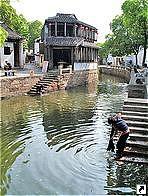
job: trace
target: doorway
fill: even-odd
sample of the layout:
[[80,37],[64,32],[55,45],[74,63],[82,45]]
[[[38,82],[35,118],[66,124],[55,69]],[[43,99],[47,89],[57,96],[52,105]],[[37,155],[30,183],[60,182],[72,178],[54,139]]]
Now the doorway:
[[71,50],[69,49],[53,49],[53,64],[54,68],[58,68],[58,62],[65,62],[65,68],[66,66],[71,64]]
[[19,67],[19,43],[18,42],[14,42],[14,67]]

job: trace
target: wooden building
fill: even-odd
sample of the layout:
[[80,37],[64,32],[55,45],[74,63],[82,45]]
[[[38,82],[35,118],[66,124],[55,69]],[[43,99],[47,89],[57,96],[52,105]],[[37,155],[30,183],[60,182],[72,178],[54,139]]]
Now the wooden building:
[[41,40],[42,42],[41,47],[42,47],[44,51],[43,50],[45,60],[49,62],[49,69],[59,68],[58,67],[58,65],[62,62],[65,67],[68,65],[72,65],[72,69],[75,71],[76,70],[96,69],[97,67],[98,47],[96,46],[97,36],[97,29],[94,27],[78,20],[74,14],[65,14],[57,13],[56,16],[46,19],[42,30]]
[[4,67],[5,61],[9,62],[12,66],[13,67],[22,67],[23,65],[23,38],[18,34],[6,25],[6,24],[1,22],[0,25],[8,32],[8,36],[5,42],[3,47],[0,48],[0,66],[3,67]]

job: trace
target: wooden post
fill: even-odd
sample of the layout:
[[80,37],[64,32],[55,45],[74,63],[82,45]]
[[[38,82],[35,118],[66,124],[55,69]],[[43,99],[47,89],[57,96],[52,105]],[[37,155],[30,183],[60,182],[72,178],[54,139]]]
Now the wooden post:
[[49,23],[48,28],[48,36],[51,36],[51,23]]
[[66,23],[64,23],[64,35],[66,38],[66,34],[67,28],[66,27]]
[[72,46],[71,51],[71,63],[73,66],[74,58],[74,48]]
[[80,60],[82,63],[83,58],[82,54],[83,50],[82,52],[82,48],[81,46],[80,56]]
[[55,36],[57,36],[57,22],[55,22]]

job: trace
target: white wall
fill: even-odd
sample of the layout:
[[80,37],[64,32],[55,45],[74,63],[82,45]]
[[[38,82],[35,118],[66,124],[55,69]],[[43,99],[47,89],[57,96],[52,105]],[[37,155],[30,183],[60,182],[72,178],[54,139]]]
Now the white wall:
[[6,59],[12,66],[13,68],[14,66],[14,46],[13,42],[5,42],[4,46],[6,47],[10,47],[11,54],[9,55],[4,55],[4,47],[0,48],[0,63],[1,67],[5,67],[4,66]]
[[34,50],[35,58],[35,62],[38,63],[40,62],[39,51],[39,42],[35,42],[34,45]]
[[[137,64],[140,66],[142,66],[143,59],[144,49],[142,48],[139,52],[137,56],[138,63]],[[124,58],[125,62],[129,61],[131,59],[134,65],[136,65],[136,58],[135,55],[128,55],[130,56],[125,56]],[[145,63],[147,63],[148,65],[148,48],[146,51],[146,58]]]
[[74,71],[84,70],[88,70],[97,69],[97,63],[96,62],[88,63],[76,63],[75,61],[74,66]]

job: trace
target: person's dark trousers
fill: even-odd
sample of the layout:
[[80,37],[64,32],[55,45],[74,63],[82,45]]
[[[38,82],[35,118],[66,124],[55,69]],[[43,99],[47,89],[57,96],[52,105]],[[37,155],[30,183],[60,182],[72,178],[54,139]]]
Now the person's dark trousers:
[[117,146],[116,146],[118,150],[117,151],[117,156],[122,156],[122,154],[126,145],[126,141],[129,135],[129,133],[128,133],[121,135],[117,143]]

